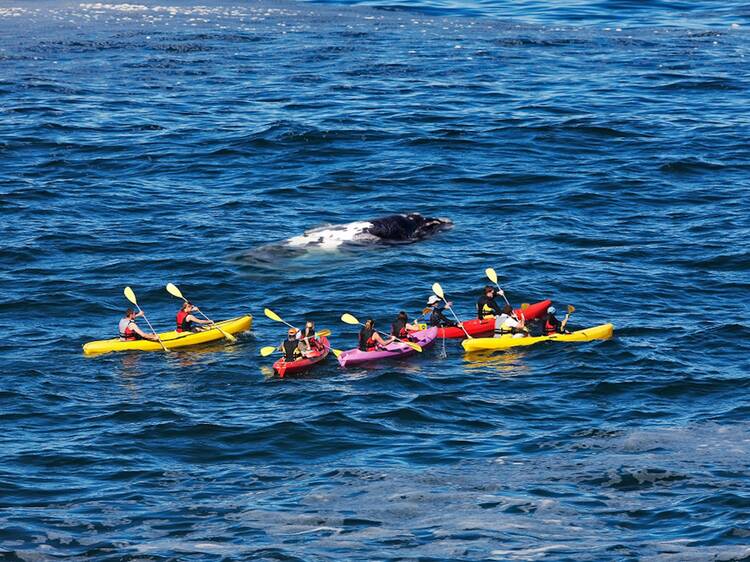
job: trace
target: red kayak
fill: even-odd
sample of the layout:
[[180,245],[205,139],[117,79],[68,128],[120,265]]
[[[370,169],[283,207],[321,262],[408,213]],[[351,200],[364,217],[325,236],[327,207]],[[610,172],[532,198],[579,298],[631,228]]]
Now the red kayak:
[[323,361],[330,352],[330,345],[326,337],[324,336],[316,340],[321,344],[322,349],[311,353],[308,357],[304,357],[291,362],[286,362],[285,358],[283,357],[276,361],[273,365],[274,372],[281,378],[288,374],[296,374],[307,370],[311,368],[316,364]]
[[[471,336],[477,336],[490,333],[494,331],[494,317],[487,317],[483,319],[472,319],[463,322],[464,329]],[[533,320],[543,315],[552,303],[552,300],[545,300],[532,304],[524,311],[520,308],[515,309],[515,313],[520,319],[521,313],[525,316],[526,320]],[[447,327],[438,329],[438,338],[465,338],[466,334],[462,328],[456,327]]]

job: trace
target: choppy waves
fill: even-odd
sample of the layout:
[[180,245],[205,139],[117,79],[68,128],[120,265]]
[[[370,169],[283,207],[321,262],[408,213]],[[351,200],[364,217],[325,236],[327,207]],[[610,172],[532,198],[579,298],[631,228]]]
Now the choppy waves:
[[[591,18],[551,25],[543,6],[532,18],[499,17],[486,2],[455,18],[453,8],[407,11],[306,3],[177,4],[24,4],[0,9],[0,169],[2,320],[0,552],[11,559],[279,559],[406,558],[528,560],[747,559],[749,326],[747,233],[747,38],[743,26],[730,28],[732,6],[719,9],[712,29],[704,5],[680,7],[698,19],[688,26],[668,7],[638,8],[655,26],[599,25],[622,12],[598,3]],[[342,372],[333,361],[304,377],[275,380],[257,350],[282,338],[284,327],[261,316],[266,305],[294,324],[312,316],[342,350],[355,344],[355,331],[338,320],[344,311],[387,324],[400,309],[419,314],[435,281],[440,282],[462,318],[469,317],[487,266],[496,268],[514,304],[549,297],[577,308],[571,322],[578,327],[613,321],[616,339],[574,346],[552,345],[469,358],[450,340],[410,359]],[[125,305],[121,288],[131,284],[156,327],[171,328],[177,305],[162,287],[174,281],[213,318],[254,313],[255,329],[233,346],[215,345],[182,353],[82,357],[80,344],[111,335]],[[406,211],[451,218],[455,228],[417,244],[325,253],[273,252],[247,260],[247,252],[322,224],[343,224]]]

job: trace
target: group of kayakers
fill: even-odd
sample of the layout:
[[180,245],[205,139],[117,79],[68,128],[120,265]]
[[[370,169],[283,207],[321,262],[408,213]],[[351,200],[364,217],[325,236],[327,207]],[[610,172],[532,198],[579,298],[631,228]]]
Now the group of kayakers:
[[[416,341],[412,334],[428,327],[465,329],[452,310],[452,302],[446,300],[441,288],[436,284],[432,288],[437,293],[430,296],[421,315],[412,323],[405,311],[400,311],[391,325],[390,335],[377,331],[374,318],[368,318],[362,325],[358,339],[358,350],[364,352],[384,350],[390,343]],[[524,313],[524,308],[514,311],[501,288],[487,285],[478,300],[476,308],[478,321],[490,320],[488,330],[494,329],[494,336],[528,337],[558,333],[570,333],[566,330],[567,316],[562,322],[555,317],[556,309],[550,305],[540,317],[528,321]],[[290,325],[286,339],[276,348],[288,362],[320,355],[324,348],[312,320],[307,320],[304,329],[300,330]],[[184,302],[175,315],[176,332],[199,332],[204,330],[204,324],[214,324],[203,315],[198,307],[182,297]],[[136,319],[145,315],[140,309],[136,311],[129,307],[119,323],[118,330],[121,342],[142,339],[153,341],[160,341],[156,334],[143,331],[136,323]],[[168,291],[181,297],[178,288],[167,286]],[[501,305],[497,301],[498,296],[502,296],[506,304]],[[450,311],[454,319],[449,318],[445,313],[446,309]],[[195,314],[201,314],[204,318],[198,318]],[[134,305],[136,299],[131,294]]]
[[[376,330],[374,318],[367,318],[358,334],[358,350],[365,352],[381,350],[395,341],[413,341],[411,334],[427,327],[463,327],[462,323],[447,317],[444,311],[452,308],[452,302],[446,301],[434,294],[428,298],[426,307],[416,322],[411,322],[405,311],[400,311],[391,325],[390,336],[385,336]],[[525,337],[535,335],[550,335],[554,333],[569,333],[566,329],[567,318],[562,322],[555,317],[556,309],[552,306],[547,307],[544,317],[527,322],[522,312],[518,315],[507,302],[502,307],[494,300],[499,296],[504,296],[503,290],[487,285],[477,303],[477,317],[481,319],[494,317],[494,337],[509,335],[516,337]],[[288,339],[279,346],[279,350],[283,352],[287,361],[292,361],[319,351],[321,346],[315,338],[314,324],[309,320],[304,333],[293,328],[289,328]]]

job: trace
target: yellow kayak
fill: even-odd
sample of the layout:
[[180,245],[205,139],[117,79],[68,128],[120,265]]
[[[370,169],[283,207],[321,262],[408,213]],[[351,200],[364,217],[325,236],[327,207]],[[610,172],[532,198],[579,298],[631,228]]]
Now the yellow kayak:
[[[89,355],[112,352],[137,350],[142,351],[163,351],[158,341],[142,340],[124,341],[118,338],[94,341],[83,344],[84,354]],[[172,349],[201,344],[222,339],[224,336],[216,327],[199,332],[182,332],[172,331],[160,333],[159,336],[167,349]],[[252,324],[252,315],[246,315],[240,317],[215,323],[226,333],[235,334],[249,330]]]
[[466,351],[491,350],[495,350],[506,349],[514,347],[531,345],[545,341],[580,342],[602,339],[608,339],[612,337],[614,328],[612,323],[605,324],[581,330],[567,334],[556,334],[548,336],[530,337],[514,337],[510,335],[504,335],[498,338],[482,338],[466,339],[461,342]]

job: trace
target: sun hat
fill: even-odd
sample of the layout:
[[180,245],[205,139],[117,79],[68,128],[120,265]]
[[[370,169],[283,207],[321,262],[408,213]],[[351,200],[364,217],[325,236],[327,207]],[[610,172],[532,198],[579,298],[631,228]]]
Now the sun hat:
[[433,295],[429,297],[427,303],[429,305],[433,305],[439,302],[440,300],[440,298],[435,295]]

